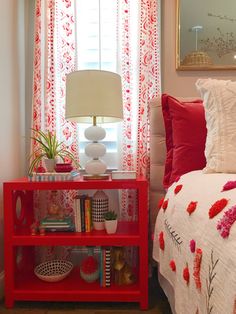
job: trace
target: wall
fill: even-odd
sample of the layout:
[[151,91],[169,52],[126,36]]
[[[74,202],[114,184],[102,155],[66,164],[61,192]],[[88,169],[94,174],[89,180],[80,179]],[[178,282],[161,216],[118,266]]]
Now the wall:
[[161,4],[162,6],[162,50],[161,54],[162,60],[162,91],[176,96],[199,96],[195,88],[195,83],[198,78],[208,78],[231,79],[235,80],[236,72],[234,71],[175,71],[175,48],[176,38],[175,34],[176,22],[176,0],[162,0]]
[[[22,57],[22,49],[19,49],[18,34],[22,29],[18,23],[19,19],[18,12],[18,5],[22,3],[23,0],[17,1],[17,5],[15,0],[0,0],[0,4],[1,8],[0,13],[0,35],[1,39],[0,60],[1,65],[0,78],[0,144],[0,163],[1,167],[0,176],[0,298],[2,293],[3,265],[3,182],[21,176],[24,171],[24,141],[24,106],[22,99],[24,92],[20,92],[22,77],[21,77],[24,73],[19,72],[23,69],[24,60],[19,61]],[[21,45],[24,39],[24,37],[21,41]]]

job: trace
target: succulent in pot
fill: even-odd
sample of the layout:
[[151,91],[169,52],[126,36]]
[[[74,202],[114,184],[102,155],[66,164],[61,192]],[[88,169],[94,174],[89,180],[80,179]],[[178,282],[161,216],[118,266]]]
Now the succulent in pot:
[[107,233],[110,234],[115,233],[117,229],[117,222],[118,224],[117,217],[117,213],[114,211],[107,211],[105,214],[104,212],[105,227]]
[[114,211],[106,211],[108,212],[104,213],[104,219],[107,220],[116,220],[117,218],[117,213]]
[[73,161],[76,167],[79,168],[80,166],[79,164],[74,157],[73,154],[64,147],[63,142],[59,142],[56,137],[56,135],[49,131],[45,132],[41,131],[43,130],[32,129],[33,135],[32,133],[31,139],[34,141],[38,144],[36,149],[30,156],[31,163],[30,164],[28,172],[30,176],[34,170],[38,167],[40,163],[43,159],[54,160],[54,164],[55,162],[56,157],[60,157],[63,161],[64,163],[65,159],[68,159],[72,161]]

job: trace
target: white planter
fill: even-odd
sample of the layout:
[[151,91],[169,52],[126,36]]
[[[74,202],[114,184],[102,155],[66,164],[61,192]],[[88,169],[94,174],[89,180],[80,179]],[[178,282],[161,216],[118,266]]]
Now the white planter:
[[100,231],[100,230],[104,230],[104,221],[100,222],[97,222],[93,221],[93,225],[94,229]]
[[47,172],[54,172],[54,169],[56,164],[56,160],[54,159],[49,159],[45,158],[44,161],[44,162]]
[[116,220],[105,220],[105,227],[106,231],[108,234],[112,234],[116,232],[117,228],[117,225],[118,221]]

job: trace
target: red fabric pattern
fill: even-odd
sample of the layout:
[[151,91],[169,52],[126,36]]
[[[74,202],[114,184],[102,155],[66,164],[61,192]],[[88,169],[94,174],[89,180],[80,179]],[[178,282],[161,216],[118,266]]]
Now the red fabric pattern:
[[165,247],[164,237],[164,233],[161,231],[159,234],[159,241],[160,249],[164,251]]
[[220,235],[224,238],[228,238],[228,235],[229,237],[231,227],[232,227],[236,220],[236,205],[233,206],[225,212],[223,216],[217,224],[217,229],[220,233]]
[[164,211],[167,209],[168,205],[168,199],[166,200],[164,200],[162,206],[162,207]]
[[193,254],[195,252],[196,244],[195,240],[192,239],[189,244],[190,246],[190,250]]
[[183,186],[184,185],[177,185],[174,190],[174,193],[177,194],[180,192]]
[[209,218],[211,219],[213,218],[219,213],[227,206],[228,202],[228,200],[224,198],[222,199],[217,201],[213,204],[209,210]]
[[198,202],[191,201],[187,207],[187,209],[186,209],[190,216],[193,212],[194,212],[197,206],[197,204]]
[[202,254],[202,250],[199,248],[197,248],[194,260],[194,270],[193,275],[196,287],[199,290],[201,290],[201,283],[200,272],[201,268]]
[[164,201],[164,197],[160,199],[158,203],[158,207],[157,205],[158,209],[161,209],[162,206]]
[[171,270],[174,272],[176,271],[176,265],[174,260],[171,260],[169,265],[170,265]]
[[188,286],[189,283],[190,277],[188,266],[186,266],[183,270],[183,278],[186,282]]
[[230,190],[236,188],[236,181],[228,181],[223,187],[222,191],[225,191]]

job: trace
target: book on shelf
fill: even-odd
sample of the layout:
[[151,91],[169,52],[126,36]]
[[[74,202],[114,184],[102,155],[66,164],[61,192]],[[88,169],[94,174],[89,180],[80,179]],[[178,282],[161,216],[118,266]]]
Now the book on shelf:
[[111,248],[107,247],[105,249],[105,286],[108,287],[111,285]]
[[85,232],[86,231],[85,228],[85,199],[87,195],[82,195],[80,198],[80,203],[81,219],[81,232]]
[[103,287],[103,271],[104,273],[103,264],[104,264],[103,259],[104,259],[103,254],[103,249],[101,246],[100,255],[100,286]]
[[112,171],[111,173],[111,177],[113,180],[124,179],[136,179],[137,176],[135,171]]
[[41,225],[49,225],[47,224],[54,225],[71,225],[73,224],[72,219],[71,217],[57,218],[55,218],[48,216],[44,218],[40,221]]
[[103,287],[109,287],[111,284],[111,248],[109,247],[101,247],[100,260],[100,286]]
[[76,232],[91,232],[92,228],[92,198],[87,195],[83,194],[84,195],[77,195],[74,200],[74,210],[75,226]]
[[75,230],[73,226],[67,226],[69,227],[63,226],[44,226],[42,227],[46,230],[44,231],[51,232],[74,232]]
[[84,207],[85,213],[85,232],[91,232],[92,228],[92,198],[87,196],[84,201],[84,203],[85,209]]
[[75,226],[75,230],[76,232],[80,232],[82,231],[81,226],[81,215],[80,202],[80,198],[76,197],[74,200],[74,214]]

